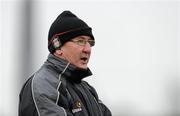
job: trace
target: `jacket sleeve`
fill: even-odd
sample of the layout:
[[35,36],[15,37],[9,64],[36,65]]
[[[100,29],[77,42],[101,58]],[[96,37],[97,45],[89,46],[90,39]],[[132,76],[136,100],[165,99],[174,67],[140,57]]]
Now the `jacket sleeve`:
[[100,100],[96,91],[95,88],[90,85],[86,82],[84,82],[88,85],[89,89],[97,101],[99,105],[100,109],[101,108],[103,115],[104,116],[112,116],[111,112],[107,106]]
[[73,115],[69,109],[67,107],[61,106],[58,105],[57,102],[59,98],[60,93],[55,89],[50,84],[45,81],[40,81],[39,79],[35,78],[31,78],[25,85],[22,90],[20,96],[19,112],[19,116],[73,116]]
[[99,100],[98,102],[103,112],[104,116],[112,116],[111,111],[106,107],[108,106],[106,106]]
[[32,77],[30,78],[29,78],[23,86],[19,95],[19,105],[18,112],[18,116],[38,116],[34,103],[32,98],[31,89],[30,90],[31,86],[31,81]]

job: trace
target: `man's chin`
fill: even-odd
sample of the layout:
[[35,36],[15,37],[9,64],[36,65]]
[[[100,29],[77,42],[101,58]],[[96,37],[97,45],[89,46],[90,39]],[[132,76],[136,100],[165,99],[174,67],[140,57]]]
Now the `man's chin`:
[[83,69],[87,69],[88,68],[87,64],[80,64],[82,65],[78,65],[77,67]]

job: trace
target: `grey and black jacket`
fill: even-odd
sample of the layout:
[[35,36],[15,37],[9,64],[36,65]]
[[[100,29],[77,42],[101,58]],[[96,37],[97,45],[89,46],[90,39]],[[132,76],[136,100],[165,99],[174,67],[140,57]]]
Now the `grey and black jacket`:
[[19,116],[111,116],[111,113],[109,109],[100,101],[96,92],[94,88],[87,83],[88,82],[81,80],[84,78],[93,74],[91,72],[88,68],[87,70],[81,69],[78,68],[64,60],[57,57],[51,54],[50,53],[47,60],[39,70],[32,76],[28,79],[22,88],[21,92],[20,93],[19,106],[19,110],[18,112]]

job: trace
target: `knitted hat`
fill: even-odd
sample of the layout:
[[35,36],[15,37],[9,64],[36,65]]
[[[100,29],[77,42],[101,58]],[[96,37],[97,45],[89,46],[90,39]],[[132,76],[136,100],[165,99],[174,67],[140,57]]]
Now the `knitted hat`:
[[54,38],[58,38],[58,39],[60,42],[61,46],[68,41],[76,37],[81,35],[85,35],[89,36],[94,40],[91,27],[89,27],[86,23],[71,12],[69,11],[65,11],[61,13],[52,24],[49,30],[48,41],[48,48],[51,53],[55,53],[54,52],[56,49],[53,44]]

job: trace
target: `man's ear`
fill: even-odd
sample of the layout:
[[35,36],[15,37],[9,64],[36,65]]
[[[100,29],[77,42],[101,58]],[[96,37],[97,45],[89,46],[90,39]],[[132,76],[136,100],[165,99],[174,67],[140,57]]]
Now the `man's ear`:
[[56,49],[54,53],[56,56],[62,56],[63,53],[61,49]]

